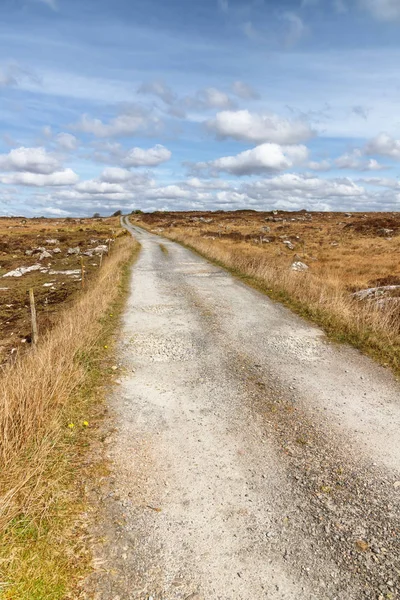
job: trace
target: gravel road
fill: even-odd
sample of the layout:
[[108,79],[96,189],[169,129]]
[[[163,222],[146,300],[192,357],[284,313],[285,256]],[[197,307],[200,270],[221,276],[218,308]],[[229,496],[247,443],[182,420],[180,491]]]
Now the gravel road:
[[349,347],[330,344],[320,330],[179,245],[131,226],[143,249],[134,269],[120,347],[123,371],[117,391],[110,400],[115,426],[107,441],[107,453],[112,462],[112,473],[95,491],[100,515],[94,533],[95,571],[86,584],[86,592],[99,600],[304,600],[400,599],[400,386],[389,372]]

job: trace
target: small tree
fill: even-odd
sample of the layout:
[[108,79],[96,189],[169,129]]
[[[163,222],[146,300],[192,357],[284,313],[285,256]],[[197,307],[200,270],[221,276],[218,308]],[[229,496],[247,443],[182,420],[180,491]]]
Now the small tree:
[[93,214],[93,218],[99,218],[101,217],[100,213],[97,212]]
[[118,211],[114,212],[112,216],[115,217],[121,216],[122,215],[122,211],[120,210],[116,210]]

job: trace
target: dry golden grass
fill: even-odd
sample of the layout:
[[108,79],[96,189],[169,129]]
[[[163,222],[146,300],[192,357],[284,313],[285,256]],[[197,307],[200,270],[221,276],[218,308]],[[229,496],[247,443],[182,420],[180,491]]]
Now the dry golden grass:
[[[67,254],[68,248],[79,247],[83,252],[116,237],[121,230],[118,218],[90,219],[29,219],[0,217],[0,364],[14,358],[16,352],[22,353],[29,345],[23,341],[30,335],[30,315],[28,293],[29,288],[34,288],[39,320],[39,329],[44,332],[51,328],[58,319],[58,311],[73,300],[76,292],[80,290],[81,284],[78,277],[69,276],[62,273],[68,270],[81,270],[81,256]],[[51,263],[51,269],[59,273],[52,275],[38,271],[28,273],[19,278],[2,277],[8,272],[22,266],[27,267],[39,263],[39,252],[29,256],[24,253],[42,247],[52,251],[57,247],[62,251],[45,260],[40,263],[46,268]],[[95,275],[100,263],[100,256],[83,256],[86,280],[89,281]],[[48,244],[47,239],[57,240],[56,244]],[[91,245],[92,240],[97,242]]]
[[[161,213],[132,218],[153,231],[184,244],[228,269],[323,327],[330,336],[336,340],[349,342],[400,372],[400,309],[396,300],[383,307],[375,302],[361,302],[352,296],[353,291],[387,282],[400,284],[400,274],[398,258],[400,247],[400,216],[383,214],[346,216],[342,214],[324,213],[315,214],[293,213],[241,213]],[[293,272],[290,267],[294,260],[304,261],[311,268],[305,272]],[[383,234],[382,229],[390,226],[394,229],[390,235]],[[294,249],[290,250],[283,243],[286,239],[292,242]]]
[[[6,366],[0,381],[0,528],[3,533],[0,548],[0,562],[1,580],[6,582],[4,589],[0,586],[0,598],[63,598],[68,585],[80,568],[71,547],[66,549],[62,533],[72,524],[63,522],[63,516],[70,514],[69,503],[79,501],[80,488],[71,484],[76,474],[76,462],[90,435],[87,420],[96,391],[106,375],[102,373],[103,359],[109,352],[108,341],[115,327],[121,301],[122,281],[128,277],[124,270],[138,245],[129,235],[117,240],[110,257],[105,259],[102,266],[86,291],[80,295],[72,305],[59,314],[58,324],[42,338],[37,348],[19,358],[16,364]],[[57,531],[49,546],[48,539],[53,529]]]

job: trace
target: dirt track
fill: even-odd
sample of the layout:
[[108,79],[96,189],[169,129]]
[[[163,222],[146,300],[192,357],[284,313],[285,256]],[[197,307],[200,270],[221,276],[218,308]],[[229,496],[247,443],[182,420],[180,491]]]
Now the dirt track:
[[114,472],[99,492],[102,517],[97,529],[95,550],[97,569],[88,582],[86,590],[100,600],[176,600],[180,599],[223,600],[383,599],[400,597],[399,499],[400,495],[400,388],[389,372],[347,347],[328,344],[321,331],[181,246],[133,227],[143,249],[134,271],[120,349],[126,372],[111,403],[115,413],[115,431],[108,441]]

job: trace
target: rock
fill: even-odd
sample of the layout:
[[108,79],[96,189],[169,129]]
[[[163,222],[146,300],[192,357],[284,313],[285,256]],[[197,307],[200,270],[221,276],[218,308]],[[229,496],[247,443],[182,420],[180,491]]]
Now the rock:
[[56,247],[53,251],[53,254],[57,254],[61,253],[61,249],[57,247],[57,249]]
[[86,256],[92,257],[93,255],[94,250],[88,250],[82,253],[82,254]]
[[51,245],[55,245],[59,243],[59,240],[55,239],[49,239],[45,240],[47,244]]
[[393,487],[396,489],[400,488],[400,481],[396,481],[395,483],[394,481]]
[[48,251],[45,251],[40,254],[39,259],[41,261],[47,258],[52,258],[52,254]]
[[79,275],[81,274],[81,270],[79,269],[75,270],[61,270],[57,271],[55,270],[51,270],[49,271],[49,275],[61,275],[74,276]]
[[301,272],[302,271],[307,271],[309,268],[306,264],[300,261],[297,261],[292,264],[291,269],[293,271]]
[[18,267],[18,268],[3,275],[3,277],[20,277],[27,273],[35,271],[40,270],[42,269],[42,265],[38,264],[37,264],[27,267]]
[[25,255],[30,256],[34,255],[33,254],[33,250],[26,250],[25,253]]
[[74,247],[76,248],[70,248],[67,250],[67,254],[70,255],[79,255],[80,253],[80,248],[78,247]]
[[97,255],[100,255],[105,253],[108,252],[108,246],[106,245],[100,245],[93,249],[93,253]]
[[290,240],[284,240],[283,243],[288,249],[293,250],[294,250],[295,247],[294,246],[291,242]]
[[387,295],[388,292],[394,291],[400,289],[400,285],[390,285],[388,286],[383,286],[361,290],[352,294],[352,296],[360,300],[372,298],[378,298]]

